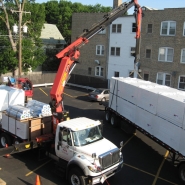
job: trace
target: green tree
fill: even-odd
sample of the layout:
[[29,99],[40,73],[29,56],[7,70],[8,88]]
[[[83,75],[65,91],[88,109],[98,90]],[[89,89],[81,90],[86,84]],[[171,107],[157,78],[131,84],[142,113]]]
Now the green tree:
[[0,60],[0,74],[5,73],[9,71],[14,72],[18,65],[18,61],[19,39],[18,35],[17,35],[12,32],[12,28],[15,23],[18,25],[19,21],[19,14],[18,10],[21,3],[21,12],[28,11],[32,14],[23,14],[22,19],[22,25],[28,26],[29,33],[25,36],[25,34],[22,38],[22,63],[23,71],[27,71],[29,67],[35,68],[43,63],[45,59],[44,51],[42,48],[41,40],[39,39],[42,27],[45,20],[45,6],[42,4],[37,4],[32,1],[27,1],[25,4],[25,0],[22,3],[17,0],[6,1],[0,0],[1,7],[0,12],[0,26],[1,34],[5,37],[1,37],[0,48],[1,55]]
[[106,7],[99,5],[101,4],[96,4],[95,6],[89,5],[84,5],[80,3],[73,3],[69,1],[61,0],[59,1],[61,2],[52,1],[45,3],[46,13],[46,22],[52,24],[56,24],[61,33],[64,37],[68,45],[69,43],[70,45],[71,41],[72,15],[74,13],[80,13],[85,12],[83,13],[102,12],[109,12],[111,9],[111,7]]

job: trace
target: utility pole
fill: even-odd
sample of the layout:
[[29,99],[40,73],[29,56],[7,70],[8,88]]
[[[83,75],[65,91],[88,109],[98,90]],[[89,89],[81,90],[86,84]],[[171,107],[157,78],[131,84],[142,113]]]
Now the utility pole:
[[27,14],[25,13],[30,13],[31,15],[31,12],[29,12],[23,11],[23,9],[20,3],[19,5],[19,9],[18,11],[14,10],[12,10],[12,13],[17,12],[19,13],[19,23],[18,27],[19,35],[19,74],[18,72],[19,77],[21,77],[22,69],[22,15],[23,13]]
[[22,69],[22,35],[21,31],[22,23],[22,15],[21,4],[19,4],[19,29],[18,27],[19,31],[19,75],[18,73],[19,77],[21,77]]

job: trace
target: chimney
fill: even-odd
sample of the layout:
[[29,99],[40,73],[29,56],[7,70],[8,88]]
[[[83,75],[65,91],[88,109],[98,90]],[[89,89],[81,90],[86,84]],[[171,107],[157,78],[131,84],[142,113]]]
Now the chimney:
[[113,0],[113,8],[115,8],[122,4],[122,0]]

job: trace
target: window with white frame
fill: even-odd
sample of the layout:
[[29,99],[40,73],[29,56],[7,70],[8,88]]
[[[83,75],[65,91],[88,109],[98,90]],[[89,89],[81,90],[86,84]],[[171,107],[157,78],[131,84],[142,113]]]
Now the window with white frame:
[[174,36],[176,32],[176,22],[174,21],[165,21],[161,22],[161,35],[172,36]]
[[183,36],[185,36],[185,23],[184,21],[183,32]]
[[120,56],[120,47],[111,47],[111,53],[110,51],[111,56]]
[[103,77],[103,67],[99,66],[96,66],[95,69],[95,76],[99,76]]
[[173,62],[174,49],[169,47],[163,47],[159,48],[159,50],[158,61],[171,62]]
[[166,73],[162,73],[160,72],[158,73],[157,74],[156,83],[159,84],[169,86],[171,86],[171,75]]
[[112,33],[121,33],[122,25],[120,24],[112,24]]
[[96,55],[104,55],[104,45],[97,45],[96,48]]
[[179,76],[178,89],[180,89],[185,90],[185,76]]
[[100,31],[98,34],[106,34],[106,27],[105,29]]
[[180,62],[185,64],[185,48],[181,49],[181,61]]

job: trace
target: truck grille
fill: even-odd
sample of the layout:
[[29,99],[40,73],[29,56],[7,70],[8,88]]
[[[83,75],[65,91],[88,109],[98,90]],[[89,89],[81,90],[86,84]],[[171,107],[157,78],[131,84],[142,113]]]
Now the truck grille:
[[99,161],[102,169],[105,169],[119,162],[120,156],[119,154],[120,152],[118,148],[116,148],[114,149],[109,151],[103,154],[99,155]]

